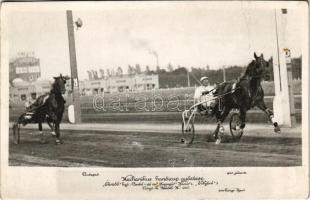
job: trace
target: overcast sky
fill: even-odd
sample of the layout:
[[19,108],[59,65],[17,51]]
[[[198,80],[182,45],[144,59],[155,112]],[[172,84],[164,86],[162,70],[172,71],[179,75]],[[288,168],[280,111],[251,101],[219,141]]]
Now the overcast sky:
[[[246,65],[253,57],[253,52],[264,53],[266,59],[274,55],[276,46],[275,27],[275,10],[271,7],[265,8],[261,7],[257,8],[248,2],[235,2],[233,6],[214,7],[209,2],[195,2],[190,4],[185,2],[174,2],[169,5],[157,6],[139,7],[137,2],[132,2],[132,7],[117,1],[117,8],[109,9],[102,4],[96,10],[84,9],[73,10],[74,19],[81,18],[83,22],[83,27],[75,32],[78,70],[80,79],[87,78],[87,69],[111,68],[121,66],[126,73],[127,66],[139,63],[144,70],[145,65],[149,65],[151,69],[155,68],[156,60],[154,55],[149,51],[156,51],[159,57],[159,65],[164,68],[170,63],[174,66],[179,65],[189,67],[204,67],[209,64],[212,70],[225,65]],[[59,73],[70,74],[67,26],[65,9],[45,11],[25,9],[8,12],[8,22],[9,54],[10,58],[15,57],[19,51],[34,51],[36,56],[41,60],[42,78],[48,78]],[[301,55],[301,39],[303,12],[297,8],[288,8],[287,20],[284,26],[281,12],[278,8],[278,25],[281,32],[281,27],[286,28],[285,36],[287,46],[291,49],[293,57]]]

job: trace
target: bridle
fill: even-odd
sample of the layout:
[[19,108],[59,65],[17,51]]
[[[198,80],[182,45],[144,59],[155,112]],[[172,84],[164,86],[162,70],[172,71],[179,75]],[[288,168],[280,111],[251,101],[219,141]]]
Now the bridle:
[[[245,80],[243,81],[248,81],[250,83],[252,81],[259,81],[264,78],[264,73],[257,75],[251,75],[248,73],[244,74],[238,81],[239,84],[241,82],[239,81]],[[258,96],[259,90],[257,87],[256,90],[254,94],[252,96],[251,91],[251,87],[248,91],[249,96],[252,100],[252,104],[253,102],[256,98]],[[253,60],[254,63],[252,64],[256,67],[258,63],[256,60]],[[254,68],[253,70],[255,70]]]

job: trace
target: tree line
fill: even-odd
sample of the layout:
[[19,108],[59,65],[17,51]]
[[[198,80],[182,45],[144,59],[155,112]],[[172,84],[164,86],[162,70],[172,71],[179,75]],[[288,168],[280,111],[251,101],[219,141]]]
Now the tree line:
[[[244,72],[247,66],[240,66],[234,65],[232,66],[227,66],[220,69],[212,69],[208,66],[202,68],[192,67],[191,70],[187,70],[187,68],[183,67],[178,67],[171,71],[171,66],[166,68],[168,70],[162,69],[158,70],[155,72],[150,72],[149,74],[155,73],[159,75],[159,88],[184,87],[191,86],[200,85],[199,81],[200,77],[204,76],[208,77],[211,84],[216,84],[220,83],[224,81],[224,71],[225,73],[225,80],[228,81],[237,80]],[[291,62],[292,64],[292,71],[293,79],[301,79],[302,67],[302,56],[296,58],[292,58]],[[270,73],[270,81],[274,81],[273,72],[273,67],[269,67]],[[269,66],[273,66],[273,60],[272,58],[268,60]]]
[[[225,73],[225,80],[229,81],[238,79],[246,69],[246,66],[237,66],[239,65],[226,66],[219,69],[210,69],[209,64],[204,67],[192,67],[189,69],[186,67],[178,65],[176,66],[169,64],[165,67],[157,66],[155,70],[151,70],[149,66],[145,66],[144,71],[139,64],[134,65],[128,65],[126,75],[134,75],[141,74],[148,75],[157,74],[159,77],[159,88],[165,88],[184,87],[191,86],[200,85],[199,80],[202,76],[208,76],[211,84],[215,84],[220,83],[224,81],[224,71]],[[88,73],[90,80],[106,78],[111,77],[120,77],[124,75],[121,67],[117,67],[116,70],[107,68],[105,72],[102,68],[99,71],[100,76],[96,70],[89,70]],[[292,67],[293,79],[301,79],[302,58],[301,56],[296,58],[292,58]],[[273,67],[269,67],[271,77],[270,81],[273,81]],[[273,66],[273,60],[272,58],[268,60],[269,66]]]

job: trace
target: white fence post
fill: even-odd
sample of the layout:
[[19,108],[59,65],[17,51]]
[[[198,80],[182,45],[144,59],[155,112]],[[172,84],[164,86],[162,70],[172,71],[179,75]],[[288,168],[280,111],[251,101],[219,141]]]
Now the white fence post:
[[[278,124],[287,127],[292,127],[292,122],[294,125],[295,121],[295,116],[291,117],[291,112],[295,113],[294,110],[296,109],[292,109],[292,104],[294,104],[294,97],[292,91],[290,92],[292,88],[289,88],[289,85],[292,86],[291,74],[291,67],[290,60],[288,64],[287,59],[286,48],[283,48],[287,45],[285,43],[286,21],[286,10],[284,14],[283,9],[282,8],[282,13],[277,13],[275,9],[275,23],[277,44],[276,55],[277,55],[274,60],[275,61],[273,69],[274,73],[275,95],[273,103],[274,117]],[[277,18],[281,19],[279,25],[277,22]],[[288,74],[288,68],[290,71]]]

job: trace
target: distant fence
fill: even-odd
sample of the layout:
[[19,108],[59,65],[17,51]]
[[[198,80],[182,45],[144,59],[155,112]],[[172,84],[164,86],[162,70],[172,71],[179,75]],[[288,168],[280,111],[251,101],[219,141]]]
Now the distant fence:
[[[195,87],[187,87],[185,88],[179,88],[161,89],[149,91],[135,92],[123,93],[107,94],[103,96],[81,96],[81,100],[82,120],[85,122],[124,122],[133,120],[150,121],[156,121],[161,122],[179,120],[180,112],[181,112],[193,105],[193,98]],[[273,108],[274,86],[274,82],[264,82],[262,84],[265,94],[265,102],[268,108]],[[297,120],[301,121],[301,80],[297,81],[294,81],[295,107],[297,111]],[[23,103],[19,102],[16,103],[10,102],[10,120],[15,120],[25,109]],[[266,121],[267,119],[262,111],[255,109],[249,112],[247,119],[251,121],[251,117],[255,122],[255,118],[259,121]],[[72,99],[68,97],[66,106],[72,104]],[[65,112],[64,120],[67,121],[67,116]]]

